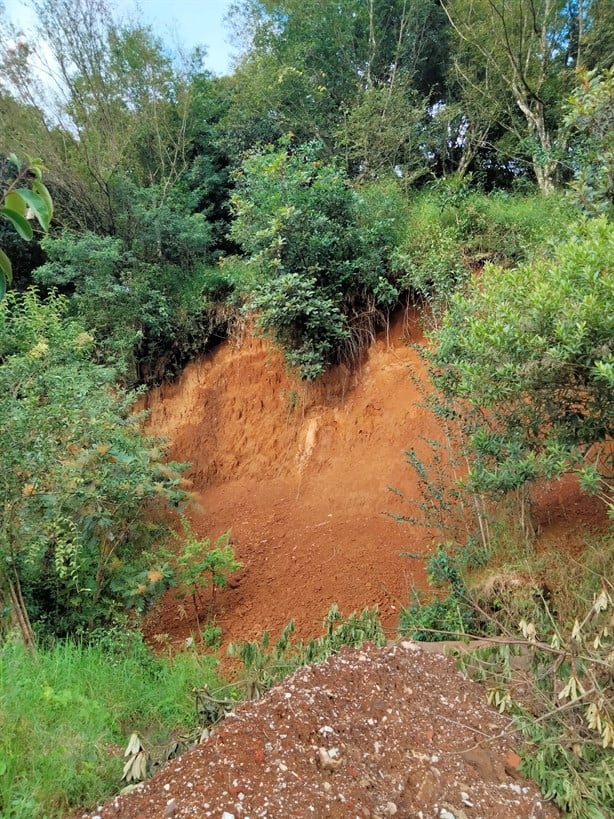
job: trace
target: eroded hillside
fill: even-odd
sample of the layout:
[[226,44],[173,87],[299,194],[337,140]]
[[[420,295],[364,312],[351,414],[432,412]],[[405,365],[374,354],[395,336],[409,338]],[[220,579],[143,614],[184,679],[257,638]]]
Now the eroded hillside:
[[[266,627],[275,633],[294,617],[300,634],[318,634],[323,616],[334,601],[346,612],[378,604],[385,625],[392,629],[413,585],[424,586],[423,563],[400,556],[401,551],[420,552],[429,548],[433,536],[426,529],[397,523],[387,513],[410,512],[387,487],[400,488],[406,495],[418,497],[416,474],[405,462],[404,450],[439,434],[432,415],[420,405],[424,368],[413,344],[423,339],[416,313],[398,314],[388,330],[381,333],[357,368],[337,367],[316,384],[299,383],[287,372],[281,354],[266,341],[248,335],[191,364],[176,383],[161,386],[148,395],[151,431],[168,437],[175,460],[190,461],[196,507],[191,514],[197,533],[214,537],[230,528],[236,553],[245,566],[234,586],[219,596],[217,623],[222,626],[224,641],[257,637]],[[180,605],[171,596],[152,622],[152,630],[180,637],[188,635],[193,625]]]

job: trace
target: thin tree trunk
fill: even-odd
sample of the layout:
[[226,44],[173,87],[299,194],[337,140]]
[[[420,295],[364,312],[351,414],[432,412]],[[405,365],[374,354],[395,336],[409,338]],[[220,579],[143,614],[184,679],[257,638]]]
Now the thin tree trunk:
[[25,646],[31,653],[35,653],[35,638],[25,603],[22,595],[20,583],[17,577],[13,578],[8,573],[5,578],[11,605],[11,616],[13,623],[18,630],[21,638]]

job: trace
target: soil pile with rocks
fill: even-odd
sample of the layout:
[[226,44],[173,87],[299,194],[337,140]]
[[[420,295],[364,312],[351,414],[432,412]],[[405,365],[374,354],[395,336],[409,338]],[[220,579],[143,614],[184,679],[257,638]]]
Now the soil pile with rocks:
[[367,643],[361,650],[346,649],[319,665],[303,667],[269,692],[262,700],[242,703],[215,730],[209,738],[170,763],[147,782],[91,814],[87,818],[155,819],[159,817],[212,817],[219,819],[288,819],[292,817],[389,817],[427,819],[549,819],[560,815],[517,770],[516,740],[508,718],[487,705],[485,689],[459,672],[451,658],[429,651],[418,643],[404,642],[379,649]]

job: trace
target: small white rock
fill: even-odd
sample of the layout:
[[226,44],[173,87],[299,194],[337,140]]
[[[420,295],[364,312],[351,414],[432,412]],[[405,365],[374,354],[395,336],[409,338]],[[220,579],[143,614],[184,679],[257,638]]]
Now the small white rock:
[[522,794],[522,790],[521,786],[515,783],[512,783],[508,785],[508,786],[510,790],[519,795]]
[[[320,747],[318,751],[319,760],[322,770],[336,770],[341,764],[341,760],[335,758],[327,749]],[[338,754],[338,749],[331,749],[331,751],[337,751]]]

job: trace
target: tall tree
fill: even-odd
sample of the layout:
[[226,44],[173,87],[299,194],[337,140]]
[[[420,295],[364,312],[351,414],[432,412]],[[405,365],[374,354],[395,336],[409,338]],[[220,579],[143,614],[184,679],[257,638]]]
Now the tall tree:
[[558,159],[562,146],[558,143],[561,120],[560,106],[562,94],[561,75],[575,65],[577,54],[569,55],[568,50],[573,12],[565,0],[444,0],[444,7],[456,36],[455,73],[464,95],[471,99],[481,118],[486,124],[497,123],[513,134],[519,144],[529,151],[535,176],[541,191],[546,194],[553,191],[557,175]]
[[[361,132],[349,141],[349,160],[359,169],[367,162],[373,167],[372,156],[366,157],[364,150],[377,154],[381,146],[389,159],[384,164],[388,167],[395,164],[395,155],[407,149],[407,113],[411,111],[410,121],[415,120],[414,108],[426,109],[424,98],[434,98],[441,90],[445,74],[447,21],[438,4],[430,0],[343,0],[339,2],[332,0],[245,0],[235,6],[233,14],[237,27],[252,26],[253,35],[237,74],[236,101],[229,116],[229,128],[239,136],[273,138],[290,131],[301,140],[316,138],[324,145],[329,157],[337,153],[339,134],[348,148],[347,132],[358,126]],[[380,147],[376,141],[379,133],[386,134]]]
[[[189,83],[149,29],[139,25],[121,25],[115,21],[105,0],[32,0],[37,22],[36,35],[24,39],[5,26],[3,32],[0,129],[23,153],[32,153],[33,141],[46,158],[50,168],[50,181],[65,192],[56,197],[61,218],[64,203],[75,203],[68,215],[79,219],[73,225],[107,232],[114,230],[113,176],[129,167],[132,180],[141,185],[158,185],[162,200],[186,166]],[[48,65],[48,74],[42,83],[40,63]]]

